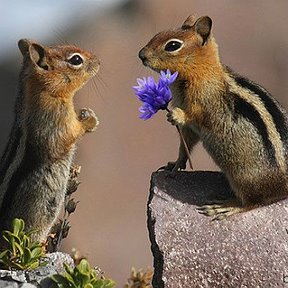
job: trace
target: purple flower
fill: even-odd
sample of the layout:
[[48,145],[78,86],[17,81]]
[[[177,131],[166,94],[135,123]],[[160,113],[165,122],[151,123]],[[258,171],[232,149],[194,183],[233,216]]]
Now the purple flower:
[[178,75],[178,72],[176,72],[172,74],[171,73],[169,69],[166,72],[166,74],[164,71],[160,71],[160,81],[161,81],[168,84],[169,85],[171,85],[176,79]]
[[135,93],[139,100],[143,102],[143,105],[139,109],[141,114],[139,117],[144,120],[151,118],[154,114],[158,112],[158,110],[163,110],[167,108],[168,104],[172,100],[172,95],[171,91],[169,87],[176,79],[178,75],[178,71],[172,74],[168,69],[165,74],[164,70],[160,72],[160,77],[158,82],[156,83],[153,77],[145,77],[142,79],[138,78],[137,80],[138,86],[133,86]]

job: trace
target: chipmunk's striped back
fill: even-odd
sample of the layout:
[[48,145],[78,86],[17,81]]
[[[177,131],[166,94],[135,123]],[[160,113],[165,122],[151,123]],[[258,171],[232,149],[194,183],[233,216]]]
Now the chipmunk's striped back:
[[[251,81],[233,72],[220,62],[217,43],[211,34],[212,22],[211,17],[205,16],[195,20],[193,16],[189,16],[180,28],[164,31],[155,35],[139,53],[143,64],[157,71],[169,69],[172,73],[178,71],[178,77],[173,85],[172,111],[168,115],[168,120],[174,125],[179,125],[183,132],[188,147],[191,151],[193,147],[200,139],[207,151],[225,174],[236,197],[219,205],[205,206],[201,211],[208,215],[215,215],[217,220],[236,213],[246,211],[260,205],[264,205],[288,197],[288,124],[287,113],[275,99],[265,89]],[[183,144],[180,144],[179,154],[176,162],[169,162],[166,169],[174,172],[186,166],[187,156]]]
[[[18,96],[16,101],[14,114],[18,115],[14,122],[9,136],[9,140],[2,155],[0,163],[0,214],[1,212],[1,208],[5,192],[12,176],[20,164],[22,160],[24,154],[25,146],[24,148],[25,142],[25,136],[23,132],[23,128],[20,126],[21,120],[20,121],[21,115],[21,107],[23,104],[23,99],[22,94],[23,92],[21,80],[20,79],[20,84]],[[1,219],[0,222],[1,225]]]
[[257,128],[258,132],[261,137],[266,149],[267,156],[272,166],[278,166],[285,173],[287,164],[288,133],[287,114],[277,101],[273,98],[269,92],[259,85],[246,78],[232,72],[229,68],[228,70],[232,79],[227,79],[229,86],[229,91],[234,101],[235,114],[239,116],[240,115],[252,123]]

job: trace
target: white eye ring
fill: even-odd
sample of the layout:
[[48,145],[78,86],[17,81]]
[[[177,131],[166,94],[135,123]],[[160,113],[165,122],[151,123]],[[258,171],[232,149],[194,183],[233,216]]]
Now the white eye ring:
[[84,58],[81,54],[77,53],[75,53],[71,54],[68,58],[67,61],[72,67],[77,69],[81,67],[82,66],[84,62]]
[[185,42],[179,39],[173,38],[171,39],[169,39],[164,45],[164,50],[170,53],[176,52],[180,50],[184,47],[183,42]]

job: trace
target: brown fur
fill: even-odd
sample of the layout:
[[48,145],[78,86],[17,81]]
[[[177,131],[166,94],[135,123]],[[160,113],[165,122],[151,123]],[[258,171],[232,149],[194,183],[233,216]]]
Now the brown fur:
[[[212,206],[207,206],[201,211],[208,215],[215,215],[218,220],[235,213],[248,210],[258,205],[263,205],[282,199],[288,195],[287,174],[287,160],[284,146],[288,143],[283,143],[286,135],[280,135],[277,115],[272,115],[269,105],[273,105],[274,113],[279,113],[285,120],[284,126],[287,131],[287,115],[283,108],[260,86],[246,79],[242,85],[237,83],[238,76],[220,62],[216,41],[211,34],[212,21],[207,15],[196,20],[190,15],[180,28],[161,32],[154,36],[144,48],[139,52],[139,56],[145,65],[156,71],[168,69],[172,72],[178,71],[178,78],[172,86],[172,110],[167,119],[174,125],[178,124],[181,126],[190,151],[200,138],[208,152],[226,175],[236,196],[236,200],[229,203],[233,206],[228,209],[227,204]],[[187,160],[183,147],[180,145],[178,160],[170,163],[166,168],[174,171],[184,167]],[[172,41],[182,43],[180,48],[171,51],[166,49],[166,45]],[[265,96],[259,95],[252,90],[259,91]]]
[[[75,93],[92,77],[96,74],[99,68],[99,61],[96,56],[75,46],[44,46],[31,40],[21,39],[19,43],[19,48],[23,56],[23,66],[20,75],[20,91],[16,105],[16,117],[6,151],[2,158],[0,170],[3,179],[0,183],[0,230],[9,228],[10,224],[15,217],[21,218],[25,221],[27,229],[37,229],[38,231],[34,238],[40,241],[44,240],[57,217],[64,200],[70,168],[76,148],[76,141],[86,133],[95,130],[98,121],[93,111],[85,108],[80,111],[79,115],[75,111],[73,100]],[[84,61],[80,64],[69,61],[75,53]],[[21,137],[17,149],[11,150],[18,140],[17,131],[21,131]]]

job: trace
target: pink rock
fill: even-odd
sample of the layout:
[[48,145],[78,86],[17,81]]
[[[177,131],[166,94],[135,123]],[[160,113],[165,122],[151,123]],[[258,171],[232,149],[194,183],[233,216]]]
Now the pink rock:
[[169,177],[168,172],[161,171],[152,174],[150,195],[148,205],[148,226],[152,252],[154,257],[154,270],[153,286],[158,288],[165,287],[226,287],[283,287],[288,286],[288,236],[287,232],[288,224],[288,199],[268,206],[262,207],[243,213],[235,215],[220,221],[211,221],[212,218],[198,213],[195,208],[216,199],[223,199],[231,197],[231,192],[226,179],[221,172],[177,172],[175,177]]

